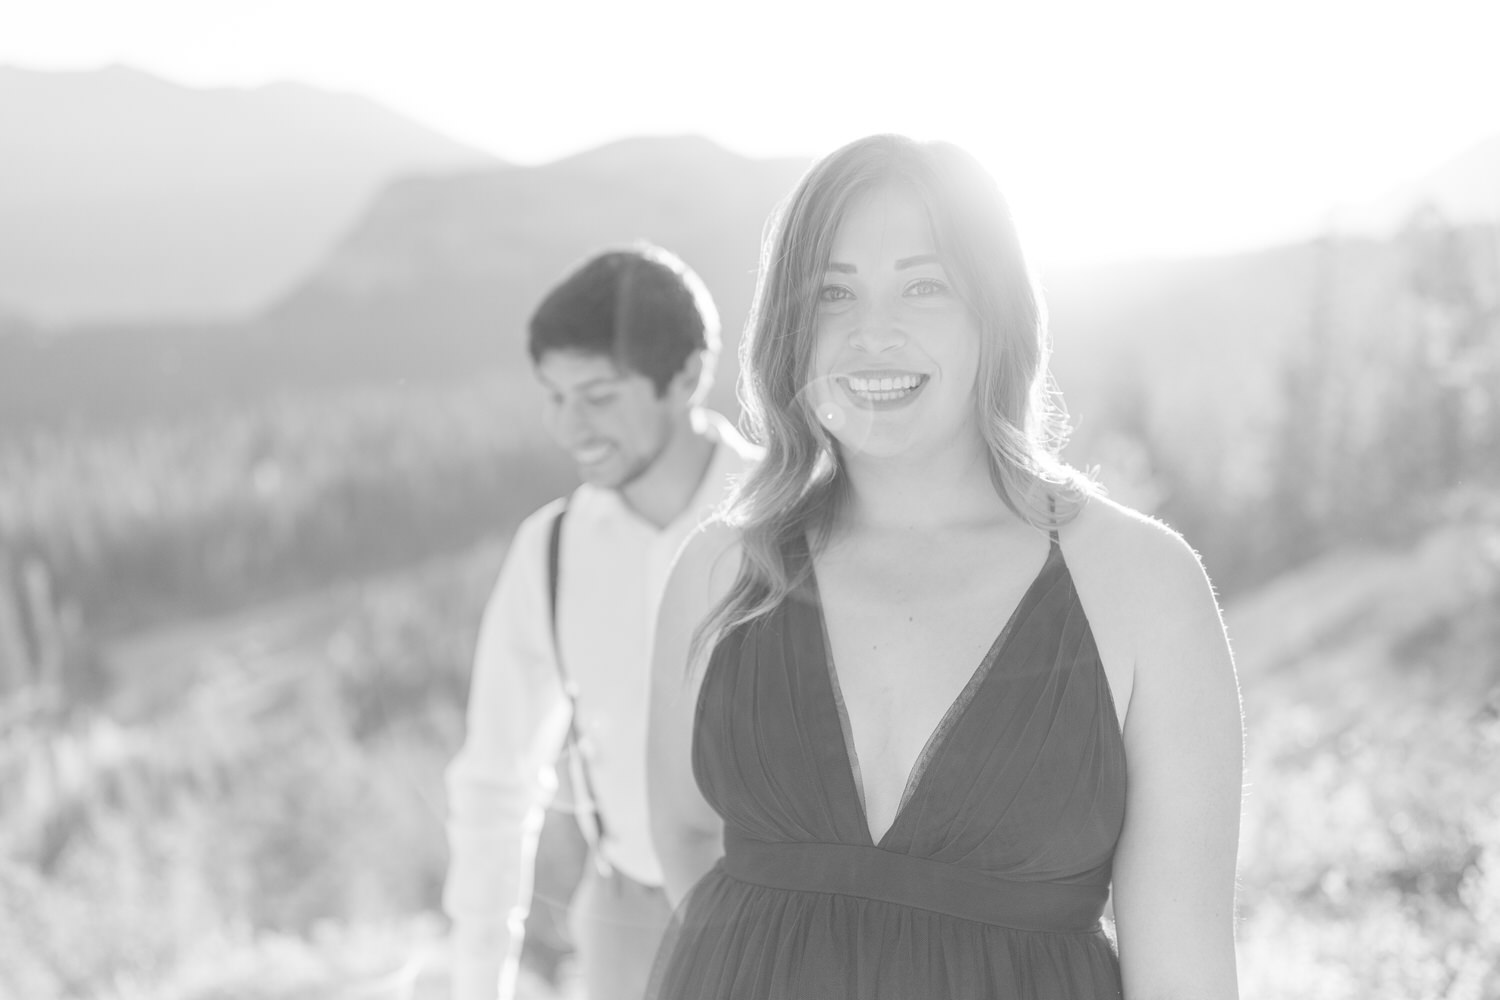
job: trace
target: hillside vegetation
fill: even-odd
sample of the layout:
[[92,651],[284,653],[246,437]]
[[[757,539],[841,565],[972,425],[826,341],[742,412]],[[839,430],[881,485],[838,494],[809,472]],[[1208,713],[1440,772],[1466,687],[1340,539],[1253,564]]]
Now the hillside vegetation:
[[1500,493],[1491,493],[1409,546],[1350,548],[1328,555],[1233,603],[1227,613],[1245,700],[1248,758],[1242,851],[1241,964],[1246,998],[1485,998],[1500,994],[1500,675]]
[[[313,997],[413,976],[438,991],[442,967],[437,906],[444,861],[440,771],[459,743],[469,657],[482,601],[504,550],[499,545],[201,632],[176,649],[161,639],[150,648],[155,668],[171,672],[171,696],[146,707],[124,700],[52,725],[11,729],[0,759],[0,791],[6,802],[0,919],[8,939],[27,943],[0,956],[0,996],[188,999]],[[1500,494],[1489,494],[1409,545],[1340,550],[1234,601],[1226,610],[1245,695],[1249,754],[1242,862],[1241,957],[1246,1000],[1399,1000],[1493,996],[1500,962],[1500,782]],[[130,685],[149,684],[152,664],[124,658]]]

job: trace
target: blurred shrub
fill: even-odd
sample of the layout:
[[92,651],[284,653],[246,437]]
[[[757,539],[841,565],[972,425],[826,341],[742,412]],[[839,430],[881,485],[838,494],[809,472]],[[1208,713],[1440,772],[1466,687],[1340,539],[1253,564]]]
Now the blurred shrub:
[[[311,943],[329,929],[396,924],[437,909],[446,862],[441,772],[461,739],[463,701],[478,614],[498,568],[501,546],[489,545],[357,592],[327,632],[253,662],[223,664],[189,684],[157,715],[127,726],[96,713],[36,719],[0,742],[0,854],[13,860],[0,867],[0,931],[27,947],[0,949],[0,994],[32,997],[315,996],[331,974]],[[214,992],[205,985],[200,953],[252,954],[260,941],[283,940],[307,969],[272,969],[257,993]],[[193,968],[193,990],[161,993]]]
[[141,424],[110,432],[31,431],[0,439],[0,548],[42,559],[91,627],[112,631],[217,612],[371,571],[401,567],[504,530],[574,481],[564,461],[541,439],[531,388],[509,378],[488,378],[461,385],[351,389],[316,397],[271,399],[254,408],[219,412],[193,424]]
[[[1318,636],[1285,664],[1255,664],[1245,677],[1249,781],[1241,849],[1240,969],[1245,1000],[1479,1000],[1500,995],[1500,684],[1500,507],[1490,507],[1467,534],[1489,550],[1446,561],[1407,559],[1408,587],[1459,595],[1411,618],[1355,616],[1339,634]],[[1285,615],[1313,615],[1319,612],[1287,604]],[[1305,629],[1303,622],[1282,621],[1288,631]]]

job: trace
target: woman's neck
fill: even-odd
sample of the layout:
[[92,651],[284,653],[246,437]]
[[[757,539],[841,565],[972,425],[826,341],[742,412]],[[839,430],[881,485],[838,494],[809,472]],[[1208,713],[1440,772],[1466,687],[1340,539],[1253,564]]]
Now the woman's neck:
[[918,456],[882,458],[845,454],[842,473],[847,477],[849,489],[844,526],[848,529],[902,530],[929,531],[989,522],[1006,513],[991,476],[988,452],[983,442],[960,443]]

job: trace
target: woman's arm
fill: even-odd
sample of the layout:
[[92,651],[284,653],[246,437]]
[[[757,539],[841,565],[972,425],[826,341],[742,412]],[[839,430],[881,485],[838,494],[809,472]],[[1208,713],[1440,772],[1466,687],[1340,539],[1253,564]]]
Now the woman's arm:
[[1224,628],[1212,588],[1195,554],[1177,535],[1154,523],[1134,523],[1127,570],[1134,638],[1133,684],[1124,731],[1128,779],[1126,815],[1114,865],[1114,907],[1126,1000],[1232,1000],[1238,996],[1234,943],[1236,859],[1242,787],[1242,722],[1237,682]]
[[722,820],[701,796],[693,774],[691,755],[695,709],[712,642],[704,643],[694,662],[688,660],[694,632],[735,581],[740,561],[737,533],[720,522],[711,522],[691,537],[676,560],[663,597],[654,641],[647,753],[648,799],[654,843],[663,869],[667,898],[674,907],[722,855]]

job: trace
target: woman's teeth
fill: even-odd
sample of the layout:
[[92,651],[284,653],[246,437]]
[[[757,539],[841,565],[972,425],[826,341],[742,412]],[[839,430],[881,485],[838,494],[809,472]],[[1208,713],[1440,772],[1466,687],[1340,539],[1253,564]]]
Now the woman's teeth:
[[922,384],[923,377],[915,375],[898,375],[889,377],[872,378],[849,376],[844,379],[850,390],[856,395],[871,401],[887,401],[901,398],[911,393]]

